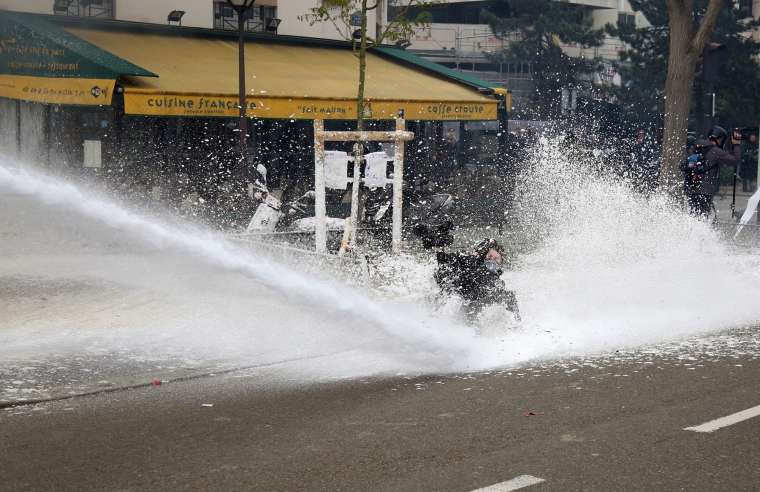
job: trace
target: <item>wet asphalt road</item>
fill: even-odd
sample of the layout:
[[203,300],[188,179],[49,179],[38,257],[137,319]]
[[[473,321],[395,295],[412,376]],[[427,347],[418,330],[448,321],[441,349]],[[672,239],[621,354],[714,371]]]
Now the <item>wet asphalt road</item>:
[[760,485],[760,416],[707,434],[683,430],[760,404],[760,358],[748,355],[730,357],[611,362],[590,366],[561,364],[469,375],[363,380],[295,387],[272,384],[277,375],[260,372],[244,372],[117,393],[0,411],[0,490],[267,490],[410,490],[470,491],[528,474],[546,480],[524,490],[757,490]]

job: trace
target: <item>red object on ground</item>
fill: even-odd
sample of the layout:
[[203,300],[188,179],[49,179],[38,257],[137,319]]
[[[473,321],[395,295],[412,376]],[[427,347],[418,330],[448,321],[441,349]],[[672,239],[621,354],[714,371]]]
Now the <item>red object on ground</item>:
[[160,386],[162,383],[163,382],[159,379],[154,379],[151,384],[154,386]]
[[545,412],[541,412],[527,411],[527,409],[524,413],[525,418],[526,417],[533,416],[543,416]]

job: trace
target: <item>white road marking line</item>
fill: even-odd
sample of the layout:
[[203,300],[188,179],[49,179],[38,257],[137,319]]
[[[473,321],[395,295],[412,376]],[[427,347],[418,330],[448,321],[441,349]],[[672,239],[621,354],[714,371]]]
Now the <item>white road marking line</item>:
[[712,432],[721,428],[729,426],[760,415],[760,405],[754,407],[720,418],[713,420],[697,426],[684,428],[684,430],[707,433]]
[[511,480],[503,482],[486,487],[474,490],[471,492],[509,492],[544,482],[544,479],[528,475],[521,475]]

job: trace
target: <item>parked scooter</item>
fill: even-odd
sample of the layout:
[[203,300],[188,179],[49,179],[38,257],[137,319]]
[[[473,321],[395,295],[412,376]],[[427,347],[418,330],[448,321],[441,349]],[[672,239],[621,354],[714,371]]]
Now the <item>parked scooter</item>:
[[[308,191],[296,199],[284,203],[269,191],[266,181],[266,168],[260,164],[257,168],[258,177],[252,185],[251,196],[258,204],[253,215],[246,228],[246,232],[253,233],[298,232],[312,232],[316,229],[315,210],[315,191]],[[335,231],[342,231],[345,224],[345,219],[327,217],[327,224],[328,230]]]
[[[315,213],[315,191],[309,191],[295,200],[284,203],[270,193],[259,192],[260,202],[246,229],[250,233],[301,232],[313,232],[316,226]],[[327,230],[338,231],[343,231],[346,219],[327,217]]]
[[[259,176],[254,184],[251,195],[258,205],[246,229],[249,233],[300,232],[314,232],[316,225],[315,216],[315,191],[309,191],[294,200],[284,203],[270,193],[266,183],[266,169],[259,164],[258,171]],[[453,228],[449,215],[454,200],[450,194],[438,193],[413,200],[405,206],[404,215],[407,223],[420,224],[435,228],[438,232],[438,241],[440,246],[447,245],[442,242]],[[392,188],[390,184],[369,188],[365,193],[364,216],[360,223],[360,227],[381,230],[389,229],[392,221]],[[343,231],[346,219],[342,218],[327,217],[327,228],[331,231]],[[429,238],[435,234],[429,233],[425,236]]]

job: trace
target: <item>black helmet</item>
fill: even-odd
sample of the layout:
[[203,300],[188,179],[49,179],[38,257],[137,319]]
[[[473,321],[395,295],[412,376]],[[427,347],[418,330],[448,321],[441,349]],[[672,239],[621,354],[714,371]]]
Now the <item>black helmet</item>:
[[492,249],[502,254],[504,253],[504,249],[495,239],[491,238],[484,239],[476,245],[474,251],[479,256],[484,256]]
[[716,125],[712,127],[707,137],[711,140],[717,140],[718,145],[722,146],[726,139],[728,135],[727,131],[721,127]]

